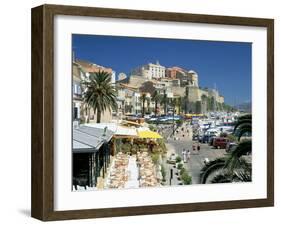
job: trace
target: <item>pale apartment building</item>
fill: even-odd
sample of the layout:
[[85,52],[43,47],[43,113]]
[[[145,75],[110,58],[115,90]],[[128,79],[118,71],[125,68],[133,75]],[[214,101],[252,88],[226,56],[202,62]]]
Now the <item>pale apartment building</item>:
[[165,77],[165,70],[166,70],[165,66],[159,65],[161,64],[157,61],[155,64],[151,63],[149,63],[145,65],[135,68],[137,69],[132,70],[132,75],[138,75],[143,77],[149,80],[154,79],[160,79]]

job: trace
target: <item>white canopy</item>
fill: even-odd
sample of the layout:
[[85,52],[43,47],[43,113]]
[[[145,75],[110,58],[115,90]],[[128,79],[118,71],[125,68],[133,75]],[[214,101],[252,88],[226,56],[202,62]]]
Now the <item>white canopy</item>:
[[104,129],[106,126],[108,130],[112,131],[114,135],[121,136],[138,136],[138,134],[136,128],[132,128],[119,125],[116,123],[92,123],[94,124],[89,123],[91,124],[86,124],[87,126],[97,128]]

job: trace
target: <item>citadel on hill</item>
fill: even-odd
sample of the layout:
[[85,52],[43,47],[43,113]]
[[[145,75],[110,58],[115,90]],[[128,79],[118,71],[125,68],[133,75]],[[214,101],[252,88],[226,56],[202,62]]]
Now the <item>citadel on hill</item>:
[[[153,94],[156,90],[160,95],[167,95],[168,98],[175,99],[180,99],[183,109],[184,113],[205,113],[208,111],[222,110],[224,102],[224,97],[219,94],[218,90],[207,88],[203,89],[199,87],[199,76],[194,70],[188,70],[178,67],[166,67],[162,65],[157,61],[155,64],[151,63],[137,67],[131,71],[131,75],[124,79],[124,73],[122,73],[122,79],[117,79],[116,86],[118,91],[118,97],[120,101],[125,100],[124,106],[132,106],[132,112],[139,110],[135,103],[139,93],[147,93],[148,98],[153,96]],[[159,112],[163,113],[164,109],[160,109]]]
[[[73,106],[74,118],[83,121],[87,118],[94,119],[96,115],[85,108],[82,98],[82,90],[81,83],[83,76],[87,76],[91,73],[101,71],[109,72],[112,76],[111,80],[117,91],[117,100],[118,108],[115,113],[120,116],[131,114],[141,114],[144,108],[146,114],[167,114],[171,112],[174,99],[176,105],[175,110],[177,114],[184,113],[205,113],[209,111],[217,111],[224,110],[224,97],[215,89],[206,88],[202,89],[199,85],[199,75],[194,71],[175,66],[173,67],[165,67],[158,62],[146,64],[133,69],[128,77],[125,73],[119,73],[116,80],[116,72],[111,68],[82,60],[73,60]],[[110,121],[113,115],[107,111],[102,114],[102,122]]]

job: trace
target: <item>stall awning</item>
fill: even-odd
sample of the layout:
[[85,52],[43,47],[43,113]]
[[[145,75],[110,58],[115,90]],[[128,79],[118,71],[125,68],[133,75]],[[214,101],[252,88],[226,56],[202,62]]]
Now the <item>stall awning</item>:
[[136,137],[138,136],[137,132],[135,128],[132,128],[124,126],[119,125],[116,123],[95,123],[93,124],[87,124],[87,126],[94,128],[103,128],[107,127],[109,131],[111,131],[115,137]]
[[122,122],[123,125],[127,125],[141,127],[142,125],[138,123],[132,121],[128,121],[124,120]]
[[162,136],[156,132],[155,132],[148,130],[141,130],[143,131],[138,131],[138,134],[139,138],[147,138],[154,139],[158,139],[162,138]]
[[89,127],[83,125],[76,128],[73,128],[73,150],[72,148],[73,153],[91,153],[99,151],[100,147],[102,146],[104,142],[109,142],[113,135],[112,131],[102,129]]

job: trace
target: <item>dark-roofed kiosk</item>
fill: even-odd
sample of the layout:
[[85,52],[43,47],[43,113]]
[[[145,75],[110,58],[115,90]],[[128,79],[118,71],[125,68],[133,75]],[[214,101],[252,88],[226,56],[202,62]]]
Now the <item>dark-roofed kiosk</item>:
[[114,133],[106,128],[97,128],[86,126],[78,126],[73,128],[73,145],[72,149],[73,159],[73,186],[76,191],[80,185],[85,188],[90,187],[96,187],[98,182],[99,177],[104,177],[110,162],[110,149],[111,139]]

